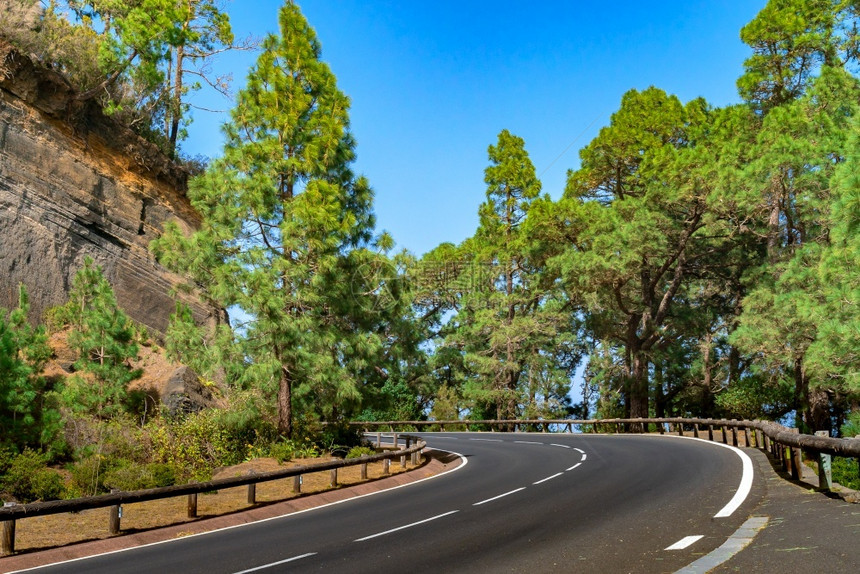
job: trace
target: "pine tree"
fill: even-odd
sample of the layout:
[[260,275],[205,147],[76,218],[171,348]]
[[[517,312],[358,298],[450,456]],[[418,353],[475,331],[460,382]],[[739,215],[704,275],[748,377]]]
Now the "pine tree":
[[0,308],[0,432],[0,446],[10,446],[19,451],[28,447],[41,448],[50,447],[59,429],[59,414],[48,393],[49,387],[40,373],[51,354],[44,328],[31,326],[27,320],[29,305],[27,292],[23,285],[19,287],[19,307],[8,314]]
[[247,375],[276,396],[279,432],[291,437],[298,400],[307,405],[304,414],[315,412],[330,417],[361,399],[354,361],[379,343],[377,336],[355,329],[365,289],[351,289],[351,283],[373,230],[372,193],[365,178],[354,176],[350,168],[356,146],[349,130],[349,99],[336,87],[336,78],[321,58],[321,48],[315,34],[296,5],[288,1],[279,11],[280,36],[270,34],[224,129],[227,140],[222,158],[214,162],[206,174],[192,183],[189,195],[204,219],[202,230],[186,240],[174,227],[153,245],[157,254],[168,266],[190,273],[221,305],[239,305],[250,317],[245,325],[248,355],[253,359]]
[[133,323],[117,304],[113,291],[99,266],[90,258],[86,256],[83,267],[75,275],[67,303],[59,314],[70,324],[69,345],[79,354],[74,368],[84,375],[73,375],[62,392],[63,402],[73,411],[91,414],[100,418],[108,418],[122,412],[128,397],[128,384],[140,375],[140,371],[131,369],[128,362],[137,357],[138,347],[134,340],[135,330]]
[[457,298],[457,312],[447,327],[446,345],[459,349],[468,374],[463,386],[463,395],[472,402],[472,412],[499,419],[510,419],[522,416],[559,416],[565,414],[570,375],[579,356],[573,351],[574,361],[562,360],[562,356],[570,353],[575,339],[566,327],[567,314],[560,312],[558,300],[552,297],[552,286],[542,282],[543,261],[534,243],[533,235],[525,230],[531,205],[539,197],[541,186],[521,138],[503,129],[496,144],[488,147],[490,165],[485,169],[486,201],[479,207],[480,225],[475,235],[460,246],[458,257],[466,263],[460,273],[465,281],[464,288]]

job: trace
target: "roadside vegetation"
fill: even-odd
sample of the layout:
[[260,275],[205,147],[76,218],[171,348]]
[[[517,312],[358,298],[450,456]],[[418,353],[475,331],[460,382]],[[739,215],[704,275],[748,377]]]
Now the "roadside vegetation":
[[[278,29],[255,44],[258,54],[226,124],[223,152],[190,181],[188,195],[203,221],[190,236],[171,226],[150,246],[159,263],[184,275],[209,303],[235,311],[233,324],[204,329],[178,306],[164,343],[169,359],[192,367],[218,395],[220,407],[172,418],[130,389],[139,372],[130,366],[149,336],[125,317],[95,262],[84,262],[65,305],[49,313],[46,327],[32,327],[24,288],[18,310],[0,313],[0,491],[21,501],[161,485],[208,477],[217,468],[257,457],[289,458],[361,446],[344,422],[354,420],[689,416],[789,420],[804,432],[826,430],[834,436],[860,434],[860,232],[858,28],[860,4],[845,0],[772,0],[740,33],[751,52],[737,83],[742,103],[718,109],[701,98],[686,102],[656,87],[626,92],[607,126],[584,149],[558,201],[543,190],[522,138],[503,129],[488,148],[485,195],[474,235],[459,244],[443,243],[422,257],[396,250],[394,239],[375,230],[372,186],[352,170],[356,144],[349,124],[349,102],[322,56],[321,43],[295,3],[287,1],[277,15]],[[233,38],[227,13],[208,0],[156,0],[144,2],[1,0],[0,28],[8,40],[64,75],[77,90],[176,158],[180,156],[194,71],[220,50],[251,47]],[[77,358],[69,377],[44,377],[49,331],[65,330]],[[576,370],[584,366],[583,403],[571,404],[570,393]],[[854,460],[838,478],[849,486],[857,480]],[[203,83],[224,86],[219,76],[202,76]]]

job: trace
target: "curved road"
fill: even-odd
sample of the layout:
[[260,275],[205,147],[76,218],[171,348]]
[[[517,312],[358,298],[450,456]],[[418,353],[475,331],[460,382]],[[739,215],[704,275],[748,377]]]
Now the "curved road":
[[38,569],[42,572],[128,573],[135,572],[229,574],[295,572],[381,572],[385,571],[434,572],[674,572],[721,545],[745,521],[759,494],[737,495],[744,471],[743,455],[715,443],[673,437],[487,433],[425,433],[428,446],[458,453],[468,462],[457,471],[402,488],[285,517],[112,554]]

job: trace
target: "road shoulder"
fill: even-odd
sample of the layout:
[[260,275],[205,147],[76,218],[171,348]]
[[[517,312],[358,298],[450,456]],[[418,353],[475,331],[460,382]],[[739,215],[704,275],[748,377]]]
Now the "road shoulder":
[[860,561],[860,505],[849,503],[837,498],[831,498],[808,487],[788,480],[777,472],[766,454],[756,449],[744,449],[753,460],[757,474],[764,481],[767,492],[758,507],[751,512],[751,516],[764,516],[769,518],[768,523],[746,548],[712,571],[716,573],[740,572],[775,573],[827,570],[833,572],[855,570]]

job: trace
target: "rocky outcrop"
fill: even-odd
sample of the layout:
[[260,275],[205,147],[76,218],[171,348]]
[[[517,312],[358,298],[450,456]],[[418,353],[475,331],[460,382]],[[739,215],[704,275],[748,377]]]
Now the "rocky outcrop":
[[[73,277],[87,255],[101,265],[117,296],[118,302],[133,319],[148,326],[156,335],[163,334],[175,304],[170,292],[184,280],[159,266],[148,252],[148,243],[162,232],[165,222],[174,221],[187,232],[199,226],[199,218],[185,195],[187,174],[161,154],[158,149],[104,115],[95,104],[75,100],[75,93],[59,74],[38,66],[0,39],[0,307],[11,308],[17,304],[17,284],[24,283],[29,290],[33,315],[37,317],[51,306],[64,302]],[[190,305],[198,322],[214,321],[223,315],[192,295],[179,292],[178,296]]]
[[166,408],[169,416],[176,417],[193,413],[216,406],[216,402],[210,389],[203,384],[200,378],[194,370],[186,366],[181,366],[174,371],[168,379],[160,398],[162,403]]

